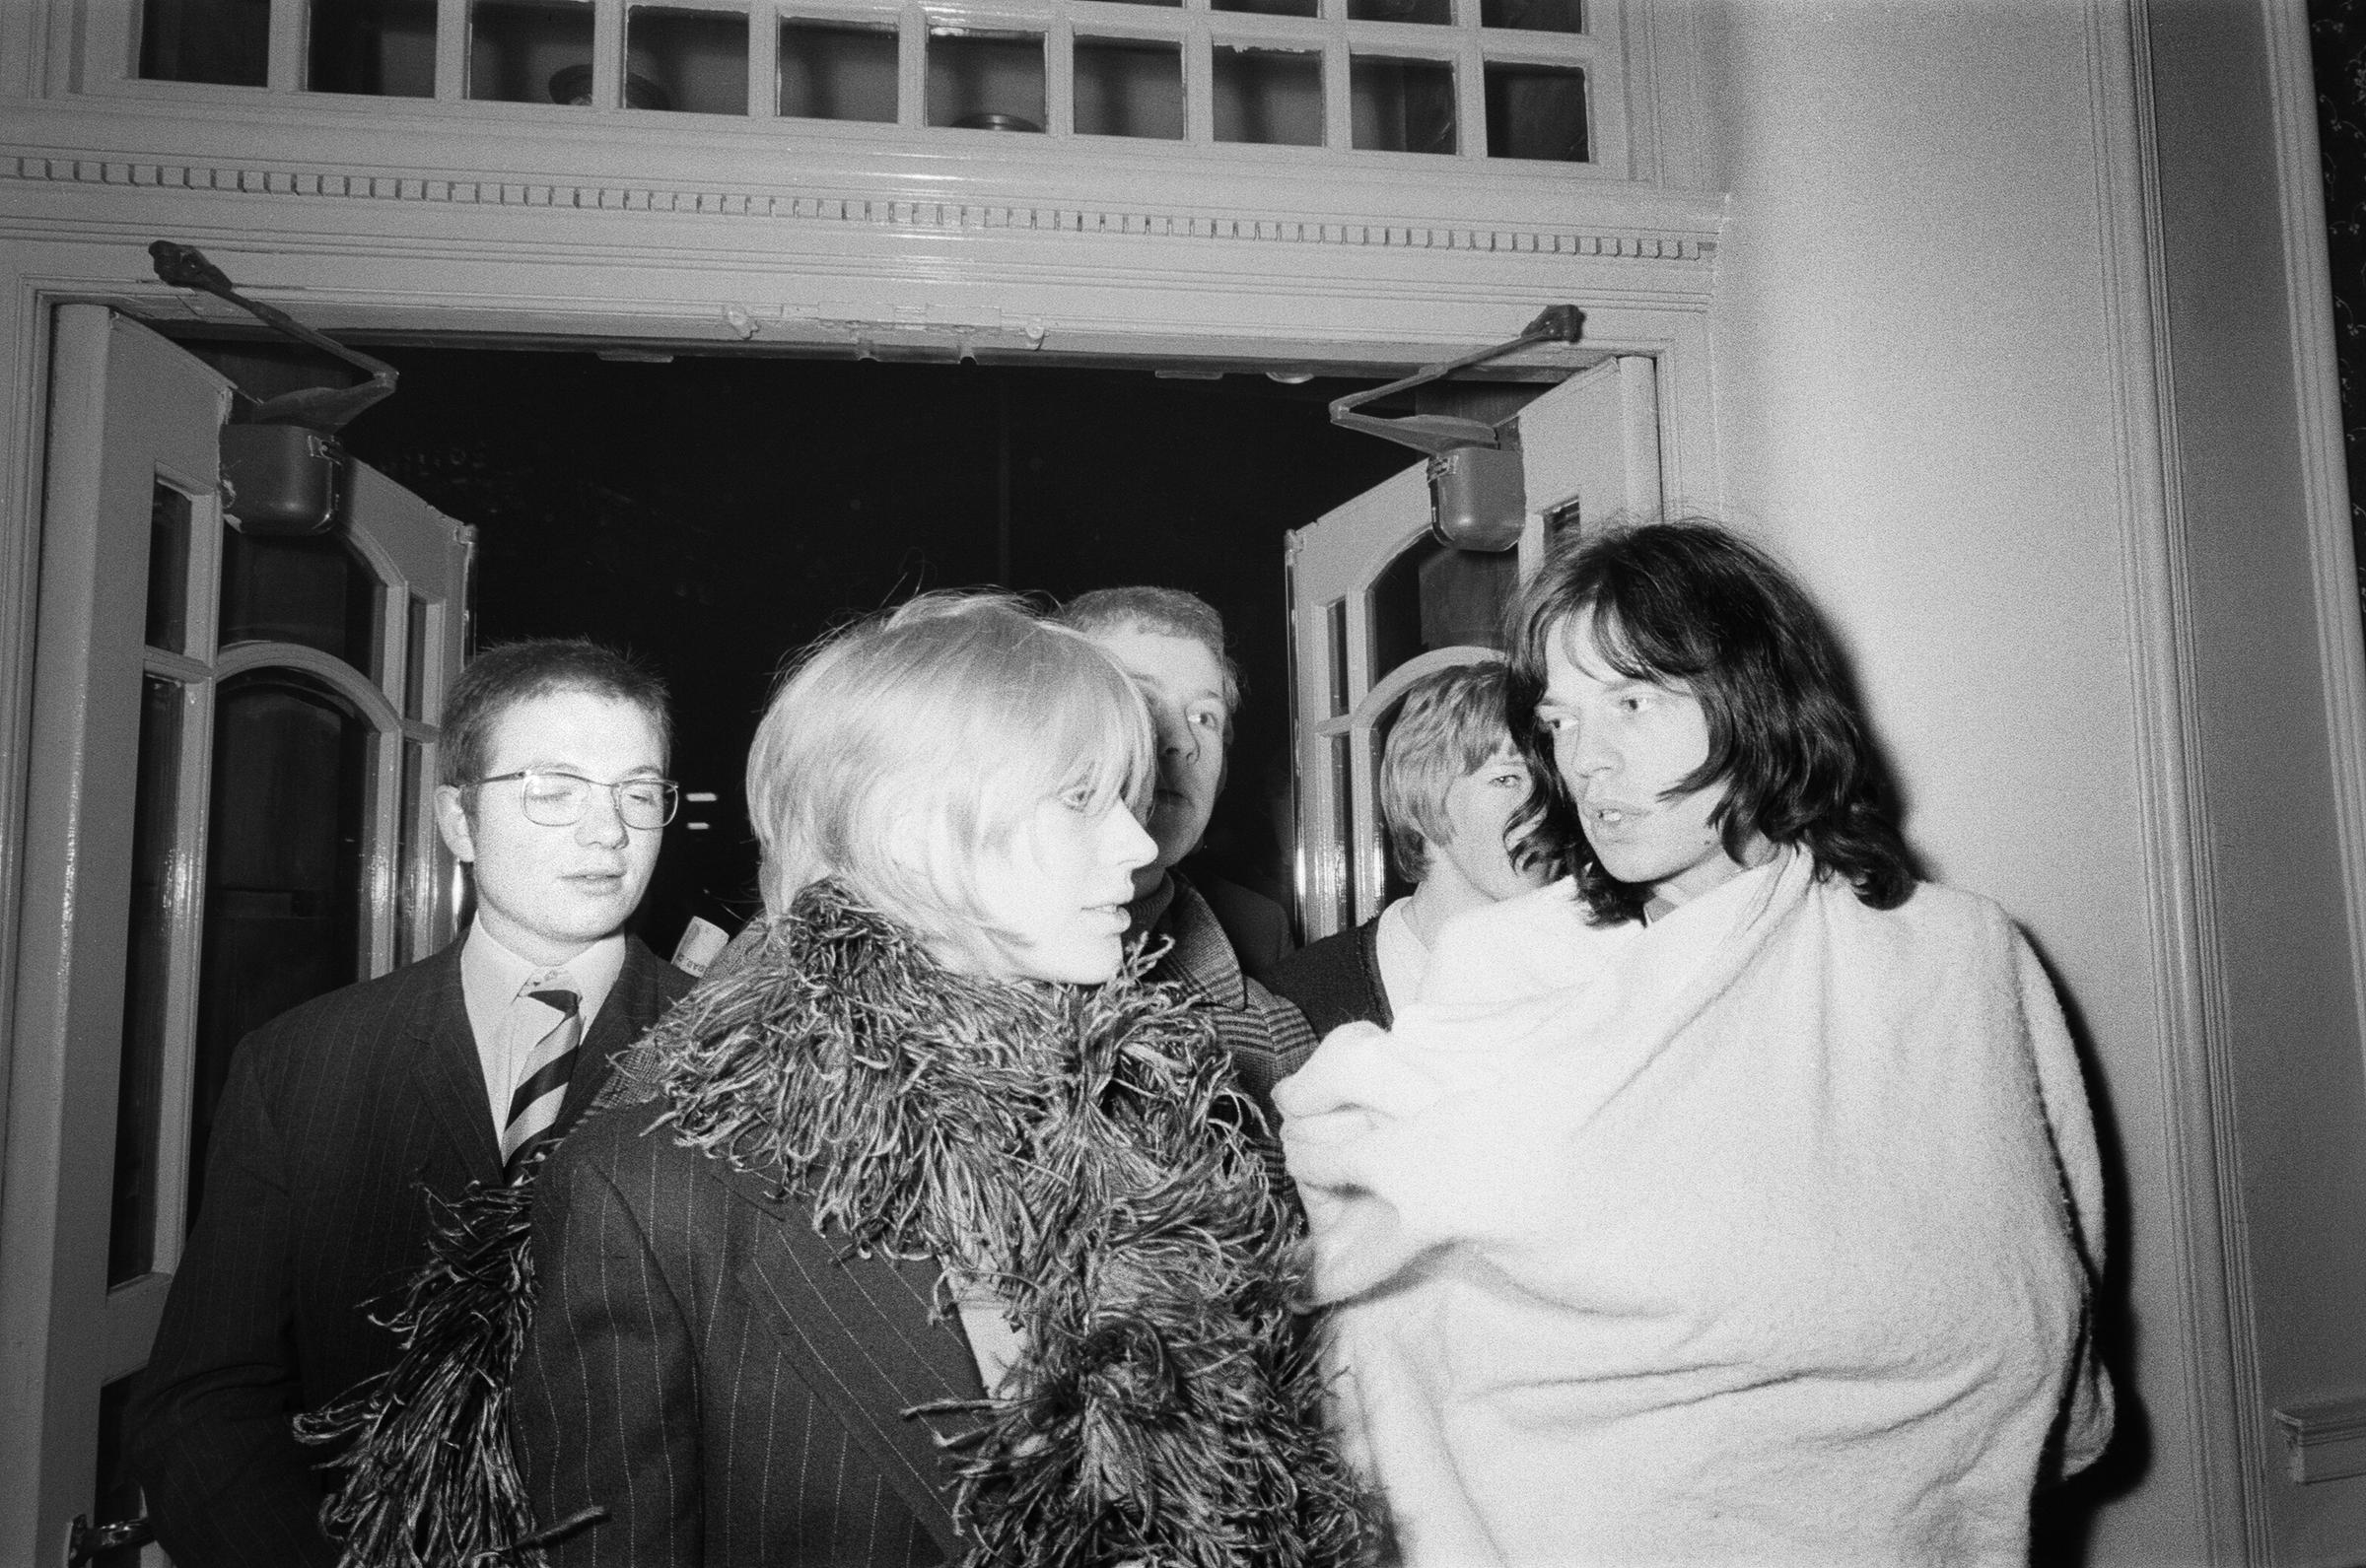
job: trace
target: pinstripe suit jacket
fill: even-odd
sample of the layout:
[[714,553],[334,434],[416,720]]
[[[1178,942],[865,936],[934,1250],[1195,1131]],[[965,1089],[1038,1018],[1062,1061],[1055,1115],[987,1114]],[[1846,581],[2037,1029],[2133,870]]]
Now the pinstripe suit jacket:
[[[457,941],[429,959],[296,1007],[244,1039],[236,1052],[213,1130],[201,1210],[170,1294],[151,1361],[128,1415],[133,1464],[160,1538],[179,1568],[333,1562],[336,1552],[318,1528],[320,1455],[294,1442],[289,1417],[327,1401],[394,1360],[393,1336],[369,1321],[363,1304],[401,1282],[424,1259],[433,1219],[425,1193],[454,1199],[473,1182],[500,1180],[500,1158],[462,991]],[[690,986],[688,979],[629,937],[626,962],[588,1038],[562,1111],[561,1126],[581,1116],[621,1052]]]
[[512,1423],[534,1516],[546,1529],[597,1505],[608,1518],[572,1535],[548,1555],[553,1568],[705,1564],[776,1568],[906,1568],[958,1555],[943,1466],[925,1421],[901,1413],[924,1400],[983,1398],[978,1369],[956,1321],[931,1322],[929,1306],[938,1266],[848,1257],[814,1233],[806,1204],[677,1142],[650,1101],[603,1108],[590,1115],[537,1178],[533,1242],[540,1301],[513,1387]]

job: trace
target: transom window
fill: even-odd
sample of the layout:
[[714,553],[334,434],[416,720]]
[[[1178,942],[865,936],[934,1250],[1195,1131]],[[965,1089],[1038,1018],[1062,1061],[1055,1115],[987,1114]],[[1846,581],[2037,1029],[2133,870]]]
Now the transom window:
[[1584,165],[1599,160],[1604,138],[1595,116],[1617,99],[1604,80],[1617,61],[1613,0],[142,0],[138,76],[150,80],[375,97],[705,115],[876,124],[959,134],[1014,133]]

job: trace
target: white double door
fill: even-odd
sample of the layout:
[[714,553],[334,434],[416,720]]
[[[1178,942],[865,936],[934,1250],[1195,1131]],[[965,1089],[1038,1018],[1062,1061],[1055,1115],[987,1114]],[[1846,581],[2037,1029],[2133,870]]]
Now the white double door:
[[1510,421],[1524,475],[1526,515],[1516,550],[1499,555],[1468,554],[1431,538],[1427,463],[1418,463],[1290,535],[1287,552],[1298,839],[1295,877],[1303,935],[1310,941],[1371,918],[1388,897],[1388,871],[1378,808],[1378,770],[1388,727],[1405,687],[1435,668],[1499,655],[1500,612],[1558,531],[1615,517],[1657,517],[1662,500],[1655,364],[1649,357],[1619,355],[1579,373],[1529,403]]
[[249,537],[232,518],[218,452],[235,394],[223,376],[155,333],[99,306],[71,305],[55,314],[31,739],[0,1224],[0,1562],[63,1565],[74,1525],[136,1515],[139,1501],[120,1470],[128,1382],[144,1365],[197,1197],[214,1097],[240,1035],[288,1005],[432,951],[451,933],[456,881],[431,815],[443,695],[462,656],[473,534],[368,468],[348,464],[334,525],[316,538]]

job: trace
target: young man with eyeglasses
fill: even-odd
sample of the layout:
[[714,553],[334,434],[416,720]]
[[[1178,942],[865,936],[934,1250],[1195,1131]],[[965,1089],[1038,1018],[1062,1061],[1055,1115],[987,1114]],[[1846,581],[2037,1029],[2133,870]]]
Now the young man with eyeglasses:
[[472,872],[475,911],[466,934],[432,958],[315,999],[263,1026],[238,1047],[211,1139],[204,1198],[129,1419],[135,1465],[158,1536],[179,1568],[237,1564],[332,1564],[338,1553],[319,1526],[321,1453],[295,1442],[290,1417],[328,1402],[392,1362],[398,1345],[368,1312],[423,1261],[439,1199],[528,1174],[607,1079],[611,1063],[690,984],[621,928],[645,891],[678,792],[664,776],[670,731],[662,683],[626,657],[588,642],[544,640],[488,649],[458,677],[447,703],[438,819],[447,846]]

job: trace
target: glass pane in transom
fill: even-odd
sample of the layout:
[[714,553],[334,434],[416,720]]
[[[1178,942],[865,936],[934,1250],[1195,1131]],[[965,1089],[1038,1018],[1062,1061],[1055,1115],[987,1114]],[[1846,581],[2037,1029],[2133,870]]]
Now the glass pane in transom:
[[1583,163],[1590,158],[1585,72],[1575,68],[1489,61],[1485,68],[1485,93],[1489,157]]
[[1153,40],[1077,37],[1075,44],[1074,107],[1075,129],[1079,134],[1180,139],[1186,134],[1180,44]]
[[257,87],[266,86],[269,54],[270,0],[144,0],[141,10],[139,76],[151,80]]
[[1351,61],[1353,146],[1358,150],[1446,154],[1457,151],[1453,67],[1444,62],[1356,54]]
[[1482,27],[1493,29],[1512,29],[1576,34],[1585,32],[1581,0],[1481,0]]
[[435,86],[437,0],[311,0],[306,85],[311,91],[392,97],[432,98]]
[[1347,13],[1351,21],[1377,21],[1441,26],[1450,26],[1453,21],[1451,0],[1348,0]]
[[591,101],[594,10],[588,0],[471,0],[467,97],[478,100],[587,105]]
[[1042,132],[1046,124],[1043,41],[1036,34],[933,30],[928,41],[927,104],[928,124],[986,131]]
[[779,47],[779,113],[787,116],[892,123],[898,119],[898,36],[893,25],[877,26],[805,20],[786,20],[781,24]]
[[1213,114],[1215,139],[1219,142],[1318,146],[1323,142],[1323,110],[1320,57],[1316,52],[1218,44],[1213,51]]
[[1318,0],[1212,0],[1213,9],[1219,11],[1294,17],[1315,17],[1318,13]]
[[628,106],[717,114],[747,113],[747,54],[748,19],[745,14],[635,5],[628,13],[626,96]]

